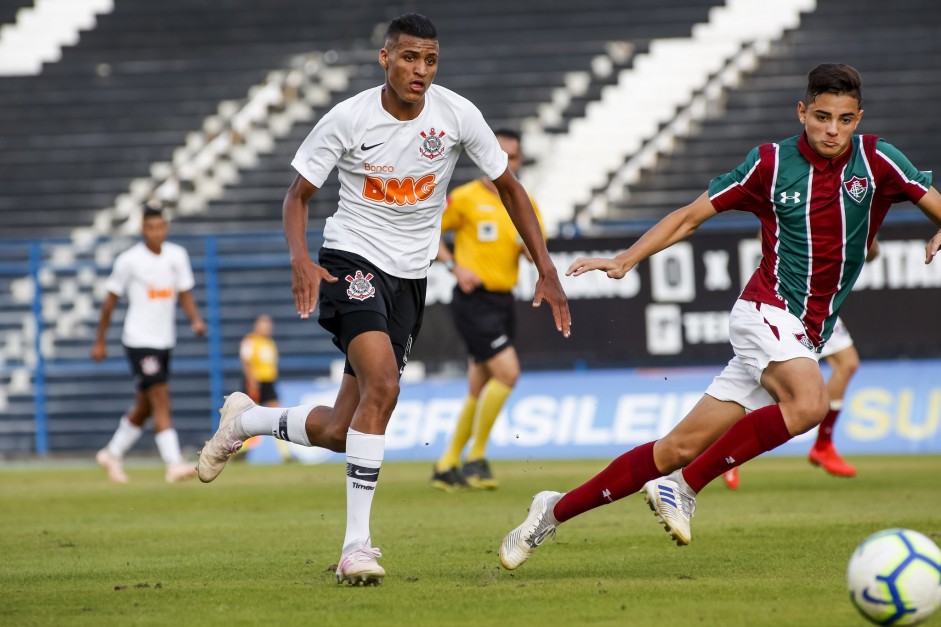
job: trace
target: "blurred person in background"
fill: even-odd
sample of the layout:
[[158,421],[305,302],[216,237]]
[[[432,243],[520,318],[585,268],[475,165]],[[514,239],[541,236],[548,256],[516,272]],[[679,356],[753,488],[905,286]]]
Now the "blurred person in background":
[[[442,220],[442,232],[454,232],[454,254],[441,240],[437,260],[443,262],[456,279],[450,308],[457,330],[468,350],[468,392],[449,445],[433,468],[431,485],[446,492],[464,488],[493,489],[499,487],[486,456],[487,441],[498,416],[520,374],[519,358],[513,344],[516,323],[512,290],[518,279],[520,256],[529,256],[492,181],[485,176],[452,190]],[[508,159],[508,168],[517,176],[523,160],[520,133],[501,129],[494,132]],[[461,453],[473,434],[473,441],[461,467]],[[533,206],[539,216],[538,208],[531,197]]]
[[170,394],[168,384],[170,355],[176,341],[175,314],[178,300],[190,320],[192,331],[199,336],[205,334],[206,326],[197,309],[192,293],[195,282],[187,251],[179,245],[166,241],[168,226],[160,210],[147,207],[143,209],[142,228],[143,240],[117,256],[106,285],[108,293],[103,303],[95,341],[91,351],[92,360],[101,361],[107,356],[106,335],[114,308],[123,295],[127,294],[128,304],[121,340],[136,383],[137,391],[134,405],[122,418],[108,445],[97,453],[96,461],[106,469],[112,482],[125,483],[129,480],[123,468],[123,456],[141,436],[143,423],[152,416],[157,448],[166,466],[165,479],[171,483],[195,477],[195,467],[183,460],[178,435],[172,424]]
[[535,494],[525,521],[506,535],[499,550],[501,564],[509,570],[520,566],[562,522],[640,491],[655,516],[678,546],[691,543],[691,521],[700,491],[723,474],[819,425],[827,415],[828,393],[818,361],[819,352],[830,338],[841,306],[855,284],[878,231],[892,204],[910,201],[939,229],[925,246],[925,263],[931,263],[941,246],[941,195],[932,185],[932,172],[918,170],[902,152],[876,135],[855,133],[863,117],[861,77],[855,67],[825,62],[809,72],[804,96],[795,107],[802,134],[755,147],[738,167],[711,180],[707,191],[689,204],[670,213],[640,237],[630,248],[612,258],[579,258],[567,269],[568,276],[597,271],[619,280],[648,257],[692,235],[706,221],[729,209],[754,213],[761,221],[762,260],[731,311],[729,333],[734,356],[693,408],[667,435],[624,453],[595,476],[567,493],[545,491]]
[[[857,474],[855,467],[846,462],[837,452],[832,440],[834,428],[843,405],[844,397],[849,384],[859,367],[860,359],[852,338],[841,318],[837,317],[831,336],[820,352],[819,357],[826,360],[832,371],[826,383],[829,402],[828,413],[818,428],[816,440],[809,453],[808,458],[811,464],[822,467],[829,474],[839,477],[853,477]],[[739,471],[737,467],[723,473],[723,479],[727,487],[734,490],[738,488],[740,483]],[[867,263],[876,258],[880,252],[878,240],[874,239],[865,259]]]
[[[280,407],[276,386],[278,371],[278,349],[273,337],[273,321],[269,315],[261,314],[255,319],[252,331],[244,336],[241,342],[239,351],[243,377],[243,388],[248,396],[257,404],[267,407]],[[245,453],[260,444],[260,436],[254,436],[244,442],[240,453]],[[278,450],[283,460],[291,459],[287,441],[277,440]]]
[[279,401],[275,386],[278,376],[278,348],[272,336],[273,324],[271,317],[266,314],[260,314],[253,323],[253,330],[242,339],[239,350],[242,367],[244,388],[249,397],[257,404],[269,407],[279,407]]
[[[198,474],[201,482],[213,482],[248,436],[268,435],[306,446],[318,446],[346,454],[347,526],[335,575],[337,583],[380,584],[387,572],[378,562],[381,552],[374,544],[370,529],[371,508],[385,451],[385,432],[400,393],[399,381],[422,324],[429,266],[437,254],[447,187],[460,154],[465,151],[493,181],[529,249],[539,272],[533,306],[548,302],[558,331],[569,337],[570,315],[566,298],[527,193],[507,165],[507,156],[477,107],[462,96],[432,83],[438,70],[439,44],[435,26],[426,16],[410,13],[391,20],[379,58],[385,82],[343,101],[324,114],[302,144],[291,164],[298,172],[283,202],[284,229],[290,253],[295,304],[300,319],[308,319],[319,302],[319,322],[347,358],[334,407],[310,404],[283,409],[265,408],[238,391],[226,397],[218,430],[199,455]],[[309,254],[306,235],[309,202],[335,167],[339,171],[340,191],[337,211],[327,220],[316,264]]]

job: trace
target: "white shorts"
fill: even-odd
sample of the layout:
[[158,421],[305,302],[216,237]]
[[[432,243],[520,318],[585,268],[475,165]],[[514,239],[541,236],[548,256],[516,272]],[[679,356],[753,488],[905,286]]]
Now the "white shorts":
[[772,362],[782,362],[797,358],[806,358],[818,361],[818,355],[807,338],[801,321],[787,311],[773,306],[739,299],[730,314],[729,329],[730,339],[735,355],[726,367],[713,381],[705,393],[719,400],[736,402],[749,412],[778,402],[760,385],[760,379],[765,368]]
[[830,338],[827,342],[819,355],[821,359],[826,358],[854,345],[854,342],[841,318],[838,317],[836,321]]

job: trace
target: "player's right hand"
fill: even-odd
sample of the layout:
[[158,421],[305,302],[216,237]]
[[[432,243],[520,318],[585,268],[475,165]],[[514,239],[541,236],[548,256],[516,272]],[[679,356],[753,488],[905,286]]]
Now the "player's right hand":
[[292,262],[292,288],[295,300],[296,309],[301,319],[307,319],[314,310],[318,300],[321,280],[332,284],[339,280],[323,268],[315,263],[308,256]]
[[483,284],[480,277],[471,270],[459,265],[455,265],[453,272],[460,290],[466,294],[470,294]]
[[620,279],[624,277],[630,268],[625,268],[616,259],[608,258],[577,258],[570,266],[566,272],[566,276],[579,276],[593,270],[600,270],[605,272],[609,278]]
[[536,283],[533,303],[533,307],[539,307],[545,301],[549,303],[557,329],[566,338],[570,337],[572,321],[567,298],[557,274],[554,270],[551,274],[540,276]]
[[96,340],[93,345],[91,351],[91,358],[95,361],[101,361],[105,358],[107,353],[106,344],[103,342]]

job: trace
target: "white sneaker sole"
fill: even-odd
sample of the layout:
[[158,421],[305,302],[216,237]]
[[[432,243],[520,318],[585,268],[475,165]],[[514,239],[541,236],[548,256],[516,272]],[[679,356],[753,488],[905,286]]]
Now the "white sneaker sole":
[[650,509],[668,534],[677,546],[686,546],[690,544],[691,538],[681,534],[675,529],[671,525],[660,513],[658,509],[659,505],[658,496],[650,494],[650,488],[645,486],[644,491],[644,499]]
[[337,575],[337,584],[339,585],[345,582],[352,586],[376,586],[381,585],[385,575],[384,574],[380,575],[376,573],[361,573],[353,575]]

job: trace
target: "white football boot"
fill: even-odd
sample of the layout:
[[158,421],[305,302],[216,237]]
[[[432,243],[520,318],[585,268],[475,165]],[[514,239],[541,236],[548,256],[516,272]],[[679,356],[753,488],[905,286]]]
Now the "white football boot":
[[196,468],[200,481],[207,483],[213,481],[223,470],[229,457],[239,451],[244,441],[250,437],[243,429],[241,423],[241,414],[256,405],[245,393],[235,392],[226,397],[224,404],[220,410],[221,417],[218,429],[211,439],[207,442],[200,452]]
[[185,481],[196,477],[197,473],[196,467],[189,463],[184,462],[180,462],[167,465],[165,473],[165,481],[168,483],[175,483]]
[[504,568],[512,570],[518,567],[526,561],[535,550],[549,535],[554,533],[558,524],[553,515],[553,507],[565,494],[551,491],[544,491],[535,495],[529,509],[528,515],[521,525],[512,530],[502,541],[499,552],[500,561]]
[[97,452],[96,457],[96,462],[106,469],[110,480],[115,483],[128,483],[128,478],[123,468],[122,460],[113,455],[106,447]]
[[694,515],[696,502],[695,494],[678,483],[675,479],[675,474],[648,482],[644,485],[644,498],[650,508],[678,546],[688,545],[691,541],[690,519]]
[[345,549],[335,572],[337,583],[341,584],[346,581],[351,585],[380,585],[385,575],[385,571],[378,563],[377,558],[383,555],[378,548],[370,546],[370,539],[351,542]]

